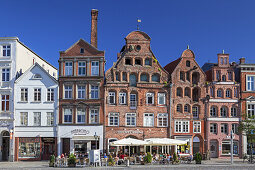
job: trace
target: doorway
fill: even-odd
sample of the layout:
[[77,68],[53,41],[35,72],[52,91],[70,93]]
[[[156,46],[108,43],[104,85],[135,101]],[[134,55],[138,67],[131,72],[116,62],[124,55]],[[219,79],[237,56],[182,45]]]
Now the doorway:
[[197,136],[193,138],[193,154],[200,152],[200,140]]
[[8,161],[9,159],[9,155],[10,139],[10,135],[8,131],[4,131],[2,134],[2,160],[4,161]]
[[218,157],[217,148],[218,148],[217,145],[217,140],[211,140],[210,143],[210,157],[213,158],[217,158]]

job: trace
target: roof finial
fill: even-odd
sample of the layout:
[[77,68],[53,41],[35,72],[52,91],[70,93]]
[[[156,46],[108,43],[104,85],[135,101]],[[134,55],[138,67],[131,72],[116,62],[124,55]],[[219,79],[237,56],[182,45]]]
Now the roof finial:
[[189,45],[187,45],[187,49],[189,49]]
[[137,30],[139,30],[139,23],[141,23],[141,19],[138,19],[137,17]]
[[224,48],[222,51],[222,54],[224,54]]

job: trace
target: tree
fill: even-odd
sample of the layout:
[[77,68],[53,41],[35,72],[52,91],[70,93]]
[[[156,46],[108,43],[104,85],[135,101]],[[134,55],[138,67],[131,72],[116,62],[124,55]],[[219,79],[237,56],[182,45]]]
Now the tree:
[[240,134],[243,134],[247,136],[247,141],[249,147],[250,145],[249,149],[250,153],[250,162],[254,161],[252,160],[253,148],[253,143],[255,143],[255,116],[248,115],[248,117],[246,114],[242,114],[244,115],[244,119],[241,122],[238,129]]

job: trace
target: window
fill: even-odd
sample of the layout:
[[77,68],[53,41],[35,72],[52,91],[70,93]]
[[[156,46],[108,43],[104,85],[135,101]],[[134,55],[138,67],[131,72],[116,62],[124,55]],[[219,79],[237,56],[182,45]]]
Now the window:
[[125,60],[125,64],[128,65],[132,65],[131,60],[130,58],[126,58]]
[[41,126],[41,113],[39,112],[34,112],[34,124],[32,125],[37,126]]
[[54,113],[52,112],[47,112],[47,126],[53,126],[54,124]]
[[2,95],[2,111],[9,111],[9,95]]
[[65,99],[72,99],[72,86],[70,85],[65,85],[65,90],[64,88],[65,95]]
[[160,79],[158,74],[154,74],[153,76],[152,74],[152,81],[155,82],[160,82]]
[[126,126],[136,126],[136,113],[127,113],[126,116]]
[[249,119],[250,118],[254,118],[255,116],[255,104],[248,104],[247,109]]
[[178,133],[189,133],[189,121],[175,121],[175,132]]
[[232,72],[230,71],[228,71],[228,80],[232,80]]
[[21,88],[21,101],[23,102],[27,102],[28,100],[28,89],[26,88]]
[[99,88],[100,87],[96,86],[91,85],[91,99],[98,99],[99,97]]
[[226,97],[230,98],[231,96],[231,91],[232,90],[228,89],[226,91]]
[[145,58],[145,65],[147,66],[151,66],[151,61],[148,57],[146,60]]
[[221,117],[227,117],[228,111],[227,112],[227,107],[223,106],[224,107],[221,107],[220,111]]
[[136,75],[134,74],[130,74],[129,80],[130,82],[130,86],[131,86],[135,87],[137,82],[136,77]]
[[19,151],[18,156],[20,158],[26,158],[24,159],[31,158],[40,158],[41,154],[40,145],[40,139],[36,138],[19,138],[19,144],[18,142],[19,146],[18,144]]
[[213,97],[214,97],[214,88],[212,87],[210,87],[210,96]]
[[126,103],[126,93],[124,92],[120,92],[119,95],[119,104],[125,105]]
[[90,123],[95,124],[99,123],[99,109],[91,109],[90,112]]
[[79,62],[78,65],[78,75],[81,76],[85,76],[86,74],[86,62]]
[[80,48],[80,53],[83,54],[84,52],[84,48]]
[[10,79],[10,69],[9,68],[6,68],[2,69],[2,81],[4,82],[8,82]]
[[237,117],[237,108],[236,107],[232,107],[231,110],[231,116],[233,117]]
[[3,56],[11,56],[11,46],[9,45],[4,45],[3,48]]
[[217,91],[217,97],[223,97],[222,92],[221,88],[220,90],[219,88]]
[[185,96],[190,97],[190,88],[186,87],[185,90]]
[[47,89],[47,101],[54,101],[54,89]]
[[224,58],[224,64],[227,65],[227,58]]
[[222,81],[226,81],[226,75],[223,75],[222,77]]
[[198,118],[199,112],[199,107],[197,106],[193,106],[192,109],[193,118]]
[[[222,155],[230,155],[231,153],[231,142],[229,141],[222,141]],[[239,146],[238,148],[239,144],[238,141],[233,141],[233,153],[234,155],[238,155],[239,151]]]
[[71,62],[65,62],[65,76],[72,76],[73,74],[73,68],[72,67],[73,63]]
[[85,123],[86,118],[85,109],[86,108],[78,108],[77,111],[77,123]]
[[135,65],[141,65],[141,60],[139,59],[135,59]]
[[72,109],[64,109],[64,123],[72,123]]
[[177,89],[176,95],[180,97],[182,97],[182,89],[183,88],[179,87]]
[[141,50],[141,46],[140,45],[136,45],[135,48],[136,51],[140,51]]
[[182,113],[182,105],[181,104],[177,104],[176,109],[176,111]]
[[232,131],[234,134],[238,134],[238,124],[232,124]]
[[119,113],[109,113],[109,126],[118,126],[119,124]]
[[188,59],[186,62],[186,66],[189,67],[190,67],[190,61]]
[[217,134],[217,124],[215,123],[211,123],[210,126],[210,132],[214,134]]
[[182,70],[180,73],[180,80],[185,81],[185,74]]
[[130,94],[130,107],[135,108],[136,108],[137,104],[137,101],[136,94]]
[[41,100],[41,88],[34,88],[34,101],[36,102],[40,102]]
[[158,104],[161,105],[165,105],[165,93],[158,93]]
[[115,73],[116,81],[120,81],[120,76],[119,72],[117,72]]
[[97,61],[92,61],[91,64],[91,74],[92,76],[96,76],[99,75],[99,62]]
[[255,76],[247,76],[247,91],[255,91],[255,83],[254,82]]
[[234,97],[238,97],[238,88],[236,86],[234,89]]
[[224,58],[220,58],[221,60],[221,65],[223,65],[224,64],[223,59]]
[[149,82],[149,78],[147,74],[141,74],[141,78],[140,76],[141,81],[148,82]]
[[42,76],[39,74],[34,74],[32,78],[33,79],[42,79]]
[[221,124],[221,133],[228,134],[228,124]]
[[221,76],[221,72],[219,71],[220,70],[216,71],[216,78],[219,82]]
[[189,81],[190,81],[190,73],[188,72],[186,72],[186,80]]
[[168,125],[168,114],[166,113],[159,113],[158,116],[158,127],[167,127]]
[[187,103],[184,107],[184,112],[190,112],[190,107]]
[[193,132],[196,133],[201,133],[201,122],[199,121],[194,121],[193,124]]
[[216,106],[212,106],[210,109],[210,116],[213,117],[217,117],[217,107]]
[[21,112],[20,115],[20,125],[23,126],[27,126],[28,124],[28,113],[26,112]]
[[122,74],[122,79],[123,81],[127,81],[127,74],[128,73],[124,72]]
[[86,90],[85,85],[78,85],[77,88],[78,95],[78,99],[85,99],[85,88]]
[[109,104],[115,104],[115,92],[109,92],[109,96],[108,101],[109,99]]
[[146,104],[154,104],[154,93],[147,93],[146,96]]
[[145,113],[144,116],[144,122],[143,122],[145,127],[153,127],[154,125],[154,114],[152,113]]

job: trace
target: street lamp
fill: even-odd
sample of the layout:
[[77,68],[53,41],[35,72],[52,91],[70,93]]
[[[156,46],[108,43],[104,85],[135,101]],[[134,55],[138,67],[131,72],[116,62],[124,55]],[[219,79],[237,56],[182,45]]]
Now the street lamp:
[[94,139],[95,137],[96,143],[96,150],[97,148],[97,140],[98,140],[100,136],[97,135],[95,131]]

